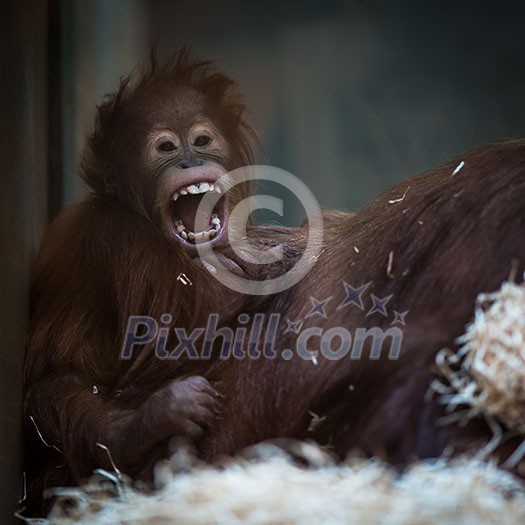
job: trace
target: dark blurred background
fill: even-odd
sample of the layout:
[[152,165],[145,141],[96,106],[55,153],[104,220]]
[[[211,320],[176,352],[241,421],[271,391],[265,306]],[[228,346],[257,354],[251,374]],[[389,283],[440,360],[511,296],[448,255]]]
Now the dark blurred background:
[[0,237],[2,241],[0,322],[3,329],[0,375],[0,523],[9,523],[23,489],[20,455],[20,418],[23,351],[28,304],[29,272],[36,248],[48,221],[83,191],[75,177],[80,153],[102,95],[117,88],[119,77],[132,70],[145,57],[154,41],[165,55],[183,44],[190,44],[197,55],[214,59],[239,82],[265,149],[258,161],[281,167],[304,179],[323,207],[356,209],[385,187],[475,146],[491,141],[525,136],[525,2],[418,1],[292,1],[264,2],[203,0],[187,2],[160,0],[3,0],[0,19],[1,57],[0,97],[2,140],[0,144]]
[[262,2],[201,0],[193,3],[162,0],[70,0],[62,3],[61,62],[64,173],[63,199],[68,203],[80,190],[74,175],[79,152],[92,123],[94,107],[103,94],[116,88],[119,77],[145,58],[154,40],[165,54],[188,42],[197,56],[216,59],[219,65],[237,79],[246,98],[253,122],[261,137],[265,153],[258,161],[284,168],[303,179],[324,207],[355,209],[389,185],[482,143],[525,135],[525,3],[509,2],[482,7],[480,2],[420,2],[300,1]]

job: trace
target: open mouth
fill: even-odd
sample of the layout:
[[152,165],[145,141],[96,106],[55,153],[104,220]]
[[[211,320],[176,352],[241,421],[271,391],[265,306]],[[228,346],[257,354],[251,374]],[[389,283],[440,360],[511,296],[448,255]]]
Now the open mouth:
[[227,225],[227,212],[225,204],[225,199],[222,195],[211,210],[206,206],[199,207],[205,194],[212,192],[218,195],[222,194],[222,190],[215,181],[199,181],[178,188],[172,195],[169,206],[169,214],[170,228],[176,239],[188,246],[206,243],[215,243],[222,237]]

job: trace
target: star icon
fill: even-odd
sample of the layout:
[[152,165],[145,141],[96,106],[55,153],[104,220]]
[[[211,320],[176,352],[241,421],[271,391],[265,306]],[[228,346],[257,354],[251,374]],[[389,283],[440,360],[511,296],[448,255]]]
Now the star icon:
[[356,288],[344,281],[343,280],[343,284],[345,289],[346,296],[343,300],[339,305],[337,309],[341,309],[348,305],[352,304],[355,305],[362,310],[364,310],[364,306],[362,298],[363,293],[367,290],[370,285],[371,285],[372,281],[369,282]]
[[401,324],[402,326],[406,326],[405,319],[406,315],[410,312],[406,311],[401,313],[394,310],[394,319],[391,323],[391,325],[397,324]]
[[366,316],[372,315],[377,312],[382,314],[385,318],[388,314],[386,308],[387,304],[393,296],[393,294],[383,298],[379,298],[373,294],[371,294],[371,298],[373,302],[372,308],[367,312]]
[[326,299],[322,301],[319,301],[313,297],[309,297],[312,303],[312,308],[307,314],[304,319],[306,319],[315,315],[319,315],[326,319],[327,317],[325,309],[327,303],[332,299],[332,295]]
[[288,325],[284,332],[285,333],[291,332],[297,334],[300,332],[303,322],[302,320],[293,321],[293,322],[288,319],[286,320]]

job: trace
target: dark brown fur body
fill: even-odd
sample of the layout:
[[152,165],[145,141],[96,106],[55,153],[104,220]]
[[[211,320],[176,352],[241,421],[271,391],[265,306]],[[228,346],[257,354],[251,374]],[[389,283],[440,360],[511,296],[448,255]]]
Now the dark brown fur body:
[[[295,287],[271,299],[265,307],[265,312],[279,312],[292,321],[304,319],[312,306],[310,296],[320,300],[332,297],[327,307],[327,319],[317,316],[306,319],[302,327],[319,326],[325,331],[333,327],[345,327],[353,334],[358,327],[389,329],[393,318],[391,311],[407,312],[399,360],[389,360],[384,350],[379,360],[371,360],[365,351],[360,359],[326,360],[319,355],[317,364],[296,357],[292,360],[247,360],[223,363],[216,375],[227,381],[224,392],[242,392],[243,396],[232,396],[225,406],[225,420],[212,439],[214,453],[231,453],[262,439],[290,436],[314,439],[331,446],[341,457],[354,449],[381,455],[401,466],[414,458],[437,457],[447,448],[452,453],[477,452],[493,435],[483,420],[478,419],[461,428],[457,424],[441,425],[437,420],[445,413],[435,396],[429,401],[424,398],[433,379],[439,377],[435,363],[436,352],[445,347],[456,348],[455,339],[464,333],[466,324],[472,320],[477,293],[497,290],[512,274],[521,282],[525,265],[525,246],[521,241],[525,236],[525,141],[516,141],[483,147],[429,172],[412,178],[385,192],[356,216],[337,214],[326,222],[324,249],[314,269]],[[371,305],[369,298],[364,311],[352,305],[337,309],[345,297],[342,280],[356,287],[372,281],[369,291],[381,299],[391,294],[388,319],[377,313],[366,317]],[[295,348],[295,334],[280,332],[278,349]],[[504,444],[495,454],[503,461],[517,446],[519,438]],[[326,419],[317,431],[309,433],[310,411]],[[462,159],[466,163],[458,175],[451,175]],[[390,269],[388,263],[391,252],[394,256]]]

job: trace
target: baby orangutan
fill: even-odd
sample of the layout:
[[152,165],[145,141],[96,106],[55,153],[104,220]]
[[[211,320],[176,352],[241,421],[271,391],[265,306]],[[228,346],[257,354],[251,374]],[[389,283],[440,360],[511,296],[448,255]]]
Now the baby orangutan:
[[[255,136],[243,119],[243,105],[231,78],[212,70],[208,62],[191,61],[184,50],[162,67],[153,60],[149,70],[134,83],[130,77],[122,81],[118,92],[108,97],[98,109],[95,129],[88,141],[80,173],[91,194],[61,214],[47,231],[40,249],[32,281],[30,325],[25,366],[25,413],[29,494],[39,499],[44,487],[76,483],[101,466],[112,468],[107,449],[116,465],[131,476],[138,477],[159,457],[165,457],[169,439],[177,435],[198,443],[220,412],[220,394],[204,375],[210,363],[183,360],[159,361],[144,348],[136,360],[119,358],[128,320],[132,315],[169,316],[173,324],[189,330],[206,322],[209,312],[221,312],[221,322],[225,322],[241,308],[243,298],[222,286],[200,265],[195,242],[213,244],[222,263],[235,272],[242,271],[228,252],[227,233],[229,210],[246,195],[247,188],[239,187],[221,197],[210,216],[200,218],[207,226],[197,230],[196,210],[203,193],[222,192],[219,179],[227,171],[252,163],[251,141]],[[191,281],[184,275],[191,268]]]

